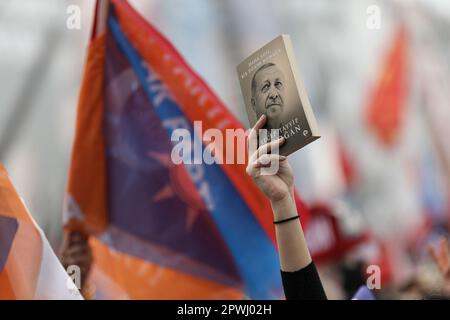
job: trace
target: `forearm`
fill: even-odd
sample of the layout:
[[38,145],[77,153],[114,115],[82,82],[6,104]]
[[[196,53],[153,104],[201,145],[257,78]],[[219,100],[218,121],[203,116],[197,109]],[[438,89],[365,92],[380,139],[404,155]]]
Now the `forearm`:
[[[280,266],[282,271],[290,272],[297,271],[304,268],[309,265],[312,261],[299,219],[295,219],[279,224],[275,224],[275,229],[280,261]],[[277,221],[292,217],[298,214],[293,195],[289,195],[284,199],[275,203],[272,203],[272,207],[275,221]]]
[[[295,219],[279,224],[275,224],[275,229],[280,261],[280,265],[284,291],[287,300],[322,300],[327,298],[315,266],[310,255],[299,219]],[[273,212],[275,221],[277,221],[292,217],[298,214],[293,193],[284,200],[276,203],[272,203]]]

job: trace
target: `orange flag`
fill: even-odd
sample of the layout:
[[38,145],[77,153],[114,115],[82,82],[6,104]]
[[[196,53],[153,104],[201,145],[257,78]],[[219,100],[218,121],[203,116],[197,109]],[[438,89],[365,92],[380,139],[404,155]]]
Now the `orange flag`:
[[45,237],[28,212],[23,202],[14,188],[4,168],[0,163],[0,300],[5,299],[11,300],[18,299],[82,299],[78,290],[58,260]]

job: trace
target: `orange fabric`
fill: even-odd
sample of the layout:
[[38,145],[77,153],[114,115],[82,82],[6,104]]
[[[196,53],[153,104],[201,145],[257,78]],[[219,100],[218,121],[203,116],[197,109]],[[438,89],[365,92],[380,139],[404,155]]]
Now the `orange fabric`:
[[404,28],[400,28],[397,33],[386,60],[383,65],[381,71],[373,96],[368,107],[367,120],[369,127],[375,134],[382,144],[389,147],[393,145],[398,136],[403,124],[406,115],[407,81],[408,53],[407,48],[407,35]]
[[73,197],[85,216],[85,223],[81,226],[75,221],[70,221],[66,228],[80,228],[91,234],[96,234],[102,231],[107,225],[106,170],[105,149],[103,137],[104,89],[105,34],[92,40],[89,47],[82,85],[79,99],[76,126],[75,141],[73,147],[71,163],[69,172],[68,189],[69,195]]
[[[41,264],[42,252],[42,241],[38,232],[35,227],[23,221],[19,221],[19,228],[14,241],[4,269],[0,274],[0,286],[2,289],[0,292],[0,299],[33,299],[35,292]],[[3,285],[10,290],[4,290]]]
[[[85,217],[84,223],[72,220],[66,225],[66,229],[72,230],[77,229],[92,235],[96,235],[102,232],[108,224],[107,209],[107,178],[105,152],[105,143],[103,137],[104,91],[105,33],[92,40],[89,47],[80,96],[79,98],[75,137],[69,174],[68,193],[73,198]],[[111,298],[119,298],[127,294],[130,299],[167,299],[172,298],[201,299],[211,299],[213,295],[217,294],[217,298],[237,299],[242,297],[242,292],[196,277],[152,264],[135,257],[116,252],[103,244],[95,238],[91,236],[90,241],[95,260],[94,273],[91,282],[94,284],[102,282],[94,275],[100,273],[112,280],[109,284],[115,286],[110,288]],[[143,273],[136,273],[136,270],[144,270]]]
[[33,223],[26,208],[23,203],[20,197],[17,193],[3,165],[0,164],[0,210],[1,214],[10,217],[16,218],[32,224]]
[[[116,251],[105,245],[99,240],[93,238],[89,241],[93,249],[96,266],[101,272],[109,278],[114,279],[113,283],[121,289],[111,288],[112,294],[117,293],[113,298],[120,298],[120,294],[127,293],[129,299],[239,299],[243,298],[242,292],[236,290],[216,283],[171,269],[162,267],[132,256]],[[95,275],[93,280],[95,283]]]
[[31,299],[34,297],[38,276],[40,269],[42,254],[42,239],[21,199],[14,188],[3,166],[0,163],[0,213],[5,216],[17,218],[19,226],[11,247],[4,269],[0,273],[0,299]]
[[0,300],[17,300],[18,298],[15,293],[9,277],[7,273],[5,272],[0,272],[0,288],[2,288],[0,291]]

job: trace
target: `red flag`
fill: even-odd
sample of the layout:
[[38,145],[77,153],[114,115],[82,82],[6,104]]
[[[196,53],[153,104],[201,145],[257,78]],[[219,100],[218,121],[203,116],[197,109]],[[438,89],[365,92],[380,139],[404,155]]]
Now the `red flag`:
[[369,127],[383,145],[388,147],[393,145],[398,136],[403,124],[406,110],[407,82],[407,67],[408,59],[407,35],[403,26],[397,32],[381,71],[370,101],[367,111],[367,122]]

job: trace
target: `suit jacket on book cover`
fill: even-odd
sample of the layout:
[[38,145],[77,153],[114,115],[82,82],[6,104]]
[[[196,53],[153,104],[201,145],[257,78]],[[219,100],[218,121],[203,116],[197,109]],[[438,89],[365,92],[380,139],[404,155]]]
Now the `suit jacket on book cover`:
[[292,44],[288,35],[281,35],[258,50],[237,66],[238,75],[250,124],[252,128],[262,114],[267,116],[266,128],[269,133],[265,136],[260,136],[259,145],[266,143],[277,135],[286,137],[286,142],[280,149],[280,154],[288,155],[319,138],[320,134],[302,80],[297,74],[298,70],[296,64]]

